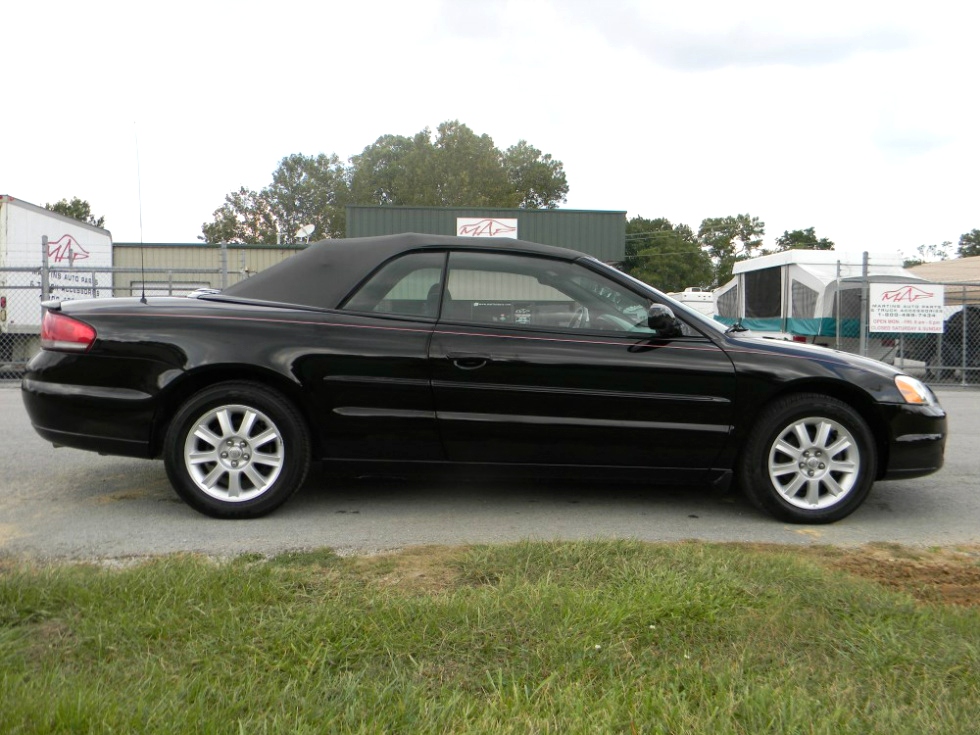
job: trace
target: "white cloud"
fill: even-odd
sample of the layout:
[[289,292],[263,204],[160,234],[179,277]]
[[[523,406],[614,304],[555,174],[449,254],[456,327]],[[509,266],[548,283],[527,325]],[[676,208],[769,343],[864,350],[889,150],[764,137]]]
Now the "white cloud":
[[88,200],[120,241],[140,240],[136,139],[138,133],[145,241],[191,242],[229,191],[266,186],[280,158],[293,153],[354,155],[384,133],[408,135],[456,118],[505,147],[523,138],[564,162],[571,189],[568,207],[622,210],[697,226],[704,217],[748,212],[766,221],[770,241],[787,229],[811,228],[850,249],[912,252],[918,244],[948,240],[979,226],[975,82],[980,53],[972,37],[980,12],[960,3],[827,2],[803,8],[786,2],[587,2],[583,0],[437,0],[312,3],[205,2],[153,5],[109,2],[16,4],[4,10],[4,104],[1,115],[0,191],[38,204],[76,195]]
[[913,32],[880,18],[856,20],[852,7],[845,15],[824,4],[802,7],[795,4],[748,4],[748,13],[744,3],[703,3],[683,4],[680,14],[670,6],[635,3],[595,3],[588,0],[577,0],[569,4],[579,16],[603,34],[610,46],[629,45],[656,63],[675,70],[701,72],[731,67],[749,67],[775,65],[812,66],[839,63],[862,53],[885,53],[909,48],[913,41]]

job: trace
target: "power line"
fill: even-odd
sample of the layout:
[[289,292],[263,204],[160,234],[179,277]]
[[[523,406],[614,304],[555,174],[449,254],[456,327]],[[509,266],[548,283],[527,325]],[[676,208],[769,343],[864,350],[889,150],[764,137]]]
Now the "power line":
[[680,255],[695,256],[705,256],[710,258],[709,254],[703,251],[698,252],[684,251],[670,251],[666,252],[660,251],[652,253],[637,253],[629,257],[638,258],[650,258],[666,256],[676,256]]
[[672,235],[683,238],[684,236],[674,230],[653,230],[651,231],[647,231],[635,233],[628,233],[625,235],[625,239],[644,237],[655,235]]

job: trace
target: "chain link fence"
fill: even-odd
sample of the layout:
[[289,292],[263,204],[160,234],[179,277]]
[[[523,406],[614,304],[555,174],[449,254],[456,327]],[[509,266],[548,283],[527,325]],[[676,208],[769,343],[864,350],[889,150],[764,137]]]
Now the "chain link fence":
[[942,332],[925,334],[907,333],[884,338],[885,345],[891,348],[884,359],[902,369],[933,384],[944,384],[973,385],[980,384],[980,283],[923,283],[922,287],[943,286],[945,295],[944,319]]
[[28,360],[40,349],[40,325],[42,314],[41,302],[50,299],[70,300],[114,296],[141,296],[145,292],[146,296],[183,296],[198,288],[208,287],[219,288],[237,280],[219,270],[184,269],[178,268],[136,270],[112,267],[93,270],[59,268],[60,277],[74,282],[73,287],[45,286],[42,269],[0,269],[0,380],[16,379],[20,377]]
[[815,340],[818,344],[869,357],[891,364],[907,373],[932,384],[953,385],[980,385],[980,284],[916,281],[913,287],[927,291],[942,288],[944,295],[942,332],[922,333],[911,332],[893,333],[866,331],[862,340],[860,326],[871,319],[862,320],[862,308],[867,318],[867,302],[862,306],[861,290],[857,289],[841,292],[841,297],[835,308],[836,335]]
[[[198,288],[223,288],[279,262],[304,246],[180,245],[116,244],[113,248],[113,266],[109,268],[58,267],[54,268],[0,268],[0,380],[16,380],[22,375],[26,362],[38,351],[42,300],[49,298],[75,299],[109,296],[182,296]],[[980,385],[980,283],[930,283],[921,285],[943,285],[945,293],[945,318],[942,333],[920,334],[868,334],[873,349],[865,353],[934,384]],[[860,341],[853,336],[843,339],[823,339],[819,342],[858,354]],[[843,322],[857,322],[856,318],[842,319],[841,313],[852,318],[851,307],[860,309],[856,292],[854,305],[842,304],[837,319],[838,334],[847,334]]]
[[40,311],[41,274],[40,269],[10,268],[0,271],[0,379],[16,378],[22,364],[32,355],[36,345]]
[[173,245],[116,243],[113,247],[113,267],[87,267],[77,264],[32,268],[0,268],[0,380],[17,380],[22,376],[27,362],[40,348],[41,302],[48,299],[77,299],[102,297],[183,296],[199,288],[224,288],[283,260],[305,246],[263,246],[199,244]]

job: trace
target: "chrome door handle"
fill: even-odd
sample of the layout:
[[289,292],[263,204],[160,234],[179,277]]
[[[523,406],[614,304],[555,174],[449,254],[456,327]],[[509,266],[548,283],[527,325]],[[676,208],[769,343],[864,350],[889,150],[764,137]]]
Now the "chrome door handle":
[[446,355],[456,368],[463,370],[474,370],[479,369],[487,365],[493,359],[488,355],[455,353],[451,353]]

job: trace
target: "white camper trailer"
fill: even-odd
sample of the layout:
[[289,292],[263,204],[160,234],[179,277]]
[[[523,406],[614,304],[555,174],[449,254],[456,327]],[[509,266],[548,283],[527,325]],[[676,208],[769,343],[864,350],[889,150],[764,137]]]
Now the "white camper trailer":
[[[728,324],[737,323],[764,336],[775,336],[858,352],[860,334],[862,269],[860,258],[849,258],[835,251],[790,250],[735,263],[733,269],[733,278],[715,291],[719,321]],[[924,281],[902,267],[901,259],[884,259],[876,257],[869,262],[867,282],[903,283]],[[892,340],[887,338],[868,341],[868,355],[880,359],[887,358]]]
[[671,292],[666,295],[710,318],[716,317],[717,313],[715,302],[715,296],[712,291],[698,287],[689,287],[681,292]]

